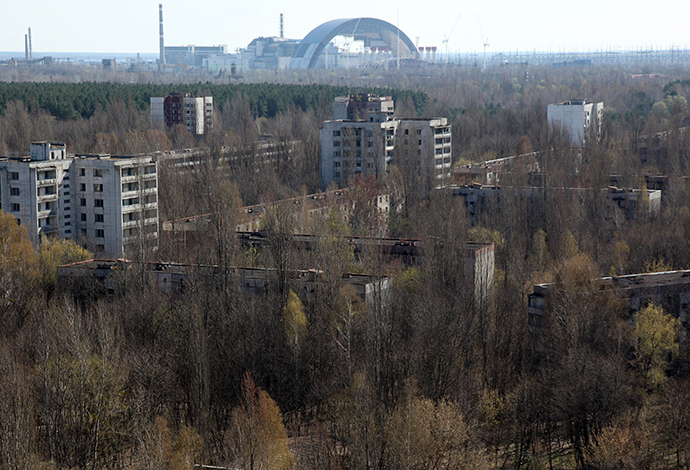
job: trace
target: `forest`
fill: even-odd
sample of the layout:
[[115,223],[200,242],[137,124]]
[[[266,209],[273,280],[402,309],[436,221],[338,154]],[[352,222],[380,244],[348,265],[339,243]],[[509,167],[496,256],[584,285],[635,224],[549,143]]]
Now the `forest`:
[[[383,88],[371,87],[372,76],[359,71],[343,72],[345,78],[314,74],[309,78],[321,84],[169,85],[90,83],[0,83],[0,154],[24,154],[34,140],[64,141],[72,153],[134,154],[199,146],[216,155],[226,146],[252,153],[261,136],[296,146],[280,165],[233,166],[220,170],[214,157],[184,174],[162,164],[159,170],[160,222],[207,213],[212,221],[199,247],[182,255],[161,241],[157,252],[140,252],[140,260],[314,270],[324,274],[313,301],[302,304],[287,279],[278,291],[252,296],[224,277],[211,282],[193,278],[178,295],[163,294],[134,270],[119,276],[113,294],[91,280],[57,284],[56,266],[93,256],[72,242],[45,241],[38,250],[30,246],[25,230],[4,213],[0,218],[0,469],[114,468],[191,469],[202,465],[246,469],[568,469],[689,468],[690,459],[690,351],[678,315],[650,302],[633,315],[617,294],[591,292],[591,280],[602,276],[690,269],[690,136],[688,132],[690,77],[685,67],[657,67],[657,78],[632,78],[637,71],[614,66],[561,67],[509,65],[491,68],[441,68],[427,72],[382,71]],[[357,180],[352,186],[353,212],[346,220],[339,212],[310,216],[297,227],[289,205],[276,203],[261,222],[270,245],[259,250],[242,248],[233,232],[244,206],[318,192],[318,132],[322,121],[330,118],[333,97],[354,91],[393,95],[398,116],[445,117],[452,123],[453,159],[456,165],[536,152],[541,174],[536,182],[519,160],[503,181],[502,205],[471,223],[461,202],[441,191],[423,197],[415,191],[415,169],[402,159],[383,181]],[[211,94],[217,107],[213,132],[198,140],[182,129],[151,128],[147,98],[172,91]],[[577,150],[547,124],[546,105],[578,97],[605,103],[602,137]],[[632,220],[607,205],[604,191],[614,174],[619,185],[645,190],[645,175],[664,176],[660,211],[638,211]],[[495,281],[490,302],[477,302],[465,276],[466,241],[491,242],[495,247]],[[526,301],[535,284],[554,282],[557,315],[542,352],[531,348]],[[348,236],[399,237],[423,240],[429,248],[421,261],[412,265],[371,252],[353,253]],[[390,301],[367,306],[338,280],[345,271],[392,278]],[[388,193],[401,210],[384,216],[368,204],[372,194]],[[291,235],[300,229],[318,236],[316,248],[306,252],[291,243]],[[529,184],[539,185],[539,205],[517,190]],[[566,188],[581,188],[577,198],[565,197]]]

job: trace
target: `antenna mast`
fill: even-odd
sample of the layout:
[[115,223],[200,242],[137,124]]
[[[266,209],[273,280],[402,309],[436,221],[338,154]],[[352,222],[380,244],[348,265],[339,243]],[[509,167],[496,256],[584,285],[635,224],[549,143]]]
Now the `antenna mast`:
[[478,14],[477,17],[480,31],[480,35],[482,39],[483,49],[484,47],[483,56],[484,54],[483,61],[483,70],[486,70],[486,50],[489,45],[488,38],[485,38],[482,31],[481,24],[479,18]]

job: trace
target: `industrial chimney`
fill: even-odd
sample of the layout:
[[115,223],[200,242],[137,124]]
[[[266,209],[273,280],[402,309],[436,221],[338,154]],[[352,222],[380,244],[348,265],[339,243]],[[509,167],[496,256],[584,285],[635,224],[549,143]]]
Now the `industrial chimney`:
[[32,49],[32,44],[31,29],[29,26],[28,31],[28,53],[29,59],[32,59],[33,58]]
[[25,59],[28,63],[29,59],[29,51],[28,40],[28,36],[29,35],[25,34]]
[[162,66],[166,64],[165,52],[164,45],[164,41],[163,18],[163,9],[162,4],[159,4],[159,25],[160,47],[160,53],[159,66]]
[[280,15],[280,38],[284,38],[284,16],[282,12]]

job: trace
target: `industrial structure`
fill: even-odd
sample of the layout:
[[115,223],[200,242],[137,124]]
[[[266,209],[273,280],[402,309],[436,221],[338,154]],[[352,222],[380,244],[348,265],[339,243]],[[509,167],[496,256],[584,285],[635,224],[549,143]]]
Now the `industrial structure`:
[[[404,59],[411,58],[417,58],[417,48],[405,33],[395,26],[385,21],[374,18],[348,18],[332,20],[324,23],[312,30],[300,43],[291,60],[290,68],[297,69],[329,68],[328,60],[322,53],[336,36],[344,36],[361,44],[361,60],[359,65],[376,60],[378,52],[385,53],[388,59],[388,51],[392,52],[392,57]],[[334,69],[338,67],[337,56]]]
[[[315,28],[301,40],[284,37],[284,16],[280,15],[280,35],[254,38],[246,48],[239,49],[234,53],[227,53],[226,46],[217,46],[202,48],[195,46],[161,46],[161,63],[202,67],[211,72],[228,72],[234,73],[249,70],[326,69],[359,67],[375,64],[387,64],[393,59],[418,59],[420,55],[416,47],[407,35],[395,26],[385,21],[374,18],[348,18],[329,21]],[[436,48],[428,48],[428,59],[436,58]],[[162,43],[162,22],[161,24],[161,45]]]
[[557,129],[568,134],[574,147],[583,147],[592,135],[596,141],[600,138],[604,106],[603,102],[588,102],[583,99],[575,99],[556,104],[549,104],[547,108],[547,114],[549,126],[553,129]]
[[73,239],[96,251],[112,256],[132,255],[144,240],[149,249],[155,249],[158,235],[157,166],[151,157],[112,157],[108,155],[88,156],[69,156],[64,143],[36,142],[31,144],[31,156],[0,159],[0,209],[16,217],[19,225],[26,226],[32,243],[38,247],[43,236]]
[[25,60],[28,62],[32,60],[33,50],[32,52],[32,47],[31,28],[28,28],[28,31],[26,35],[25,33]]
[[150,119],[153,126],[163,123],[169,127],[173,127],[177,125],[184,125],[190,133],[197,135],[203,135],[207,133],[212,129],[213,123],[213,96],[193,96],[188,93],[173,93],[167,97],[150,97]]
[[451,127],[446,118],[395,118],[393,98],[364,94],[335,98],[333,112],[334,120],[324,122],[320,132],[320,186],[325,190],[332,182],[345,187],[354,177],[371,175],[382,180],[387,174],[391,164],[414,164],[422,182],[421,191],[426,194],[438,184],[448,181],[451,174],[452,156]]

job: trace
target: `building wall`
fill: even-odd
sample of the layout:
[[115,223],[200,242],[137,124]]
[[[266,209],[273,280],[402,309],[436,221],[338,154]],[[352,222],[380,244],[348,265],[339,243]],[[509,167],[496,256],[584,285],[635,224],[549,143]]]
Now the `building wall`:
[[[532,187],[504,187],[476,184],[460,186],[447,186],[440,189],[461,199],[466,208],[468,218],[473,225],[476,221],[480,214],[502,209],[501,201],[509,197],[519,196],[527,200],[530,204],[531,211],[535,213],[542,213],[548,200],[544,188]],[[634,220],[639,212],[638,201],[644,191],[637,189],[608,187],[601,190],[607,192],[607,205],[611,213],[610,217],[616,217],[615,210],[620,210],[627,220]],[[661,190],[647,190],[648,205],[645,209],[648,215],[659,213],[661,205]],[[575,198],[582,202],[581,194],[588,189],[584,188],[552,188],[545,190],[553,193],[559,192],[564,197]]]
[[389,165],[396,164],[396,151],[404,152],[418,160],[422,180],[430,182],[421,188],[426,194],[439,179],[449,179],[451,175],[452,155],[451,127],[444,117],[434,119],[395,119],[378,122],[346,120],[324,122],[319,134],[320,146],[320,187],[325,190],[333,181],[341,187],[348,184],[351,179],[359,175],[364,176],[372,175],[378,179],[383,179],[389,170]]
[[0,160],[0,185],[1,209],[17,217],[19,225],[26,226],[31,240],[34,245],[39,245],[41,235],[49,235],[68,236],[72,234],[70,225],[64,225],[71,222],[72,216],[71,191],[69,180],[63,181],[65,177],[69,178],[70,160],[55,160],[33,161],[28,158]]
[[[0,160],[0,197],[2,209],[16,217],[21,225],[26,225],[33,245],[38,246],[42,235],[75,239],[91,249],[112,256],[128,255],[128,245],[139,239],[139,233],[147,234],[148,246],[154,249],[157,245],[158,225],[156,164],[151,157],[100,157],[59,158],[55,160],[35,161],[28,158]],[[132,220],[124,220],[123,215],[133,214]],[[121,176],[129,172],[135,176]]]
[[[596,295],[610,293],[616,294],[625,301],[630,318],[635,313],[644,308],[650,303],[663,307],[665,312],[679,318],[681,347],[685,355],[690,352],[687,341],[690,325],[688,321],[688,311],[690,307],[690,270],[653,273],[645,273],[601,278],[592,280],[587,295]],[[539,353],[547,352],[552,297],[555,286],[551,284],[534,285],[533,291],[528,297],[528,319],[530,338],[530,345],[533,351]]]
[[395,144],[394,138],[398,125],[398,121],[373,122],[343,121],[325,121],[320,131],[319,137],[320,145],[320,162],[319,167],[321,187],[325,190],[333,181],[341,187],[358,175],[364,176],[373,175],[378,179],[385,177],[388,164],[393,156]]
[[601,127],[603,108],[603,102],[592,103],[588,103],[584,100],[572,100],[561,103],[548,105],[547,110],[548,123],[552,127],[556,127],[568,133],[571,138],[573,145],[580,147],[584,145],[588,137],[587,135],[592,126],[595,126],[594,131],[598,137],[601,132]]
[[[170,263],[134,263],[120,260],[104,259],[93,259],[58,267],[58,284],[63,285],[70,279],[86,276],[90,276],[103,282],[108,290],[113,290],[115,286],[111,275],[115,272],[142,266],[149,283],[157,286],[164,293],[179,293],[191,282],[204,282],[224,275],[233,280],[246,293],[261,295],[278,291],[278,278],[276,269],[235,267],[222,271],[215,266],[174,264]],[[340,280],[340,285],[351,285],[369,310],[389,306],[392,287],[392,282],[390,278],[361,274],[345,273]],[[314,303],[317,289],[325,283],[318,270],[292,270],[287,273],[289,286],[300,298],[304,304]]]
[[187,93],[174,93],[166,97],[150,97],[150,117],[152,125],[156,125],[163,121],[169,128],[179,124],[185,126],[190,133],[197,135],[202,135],[210,131],[213,125],[213,100],[212,96],[194,97]]

